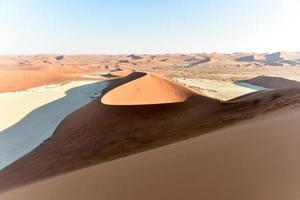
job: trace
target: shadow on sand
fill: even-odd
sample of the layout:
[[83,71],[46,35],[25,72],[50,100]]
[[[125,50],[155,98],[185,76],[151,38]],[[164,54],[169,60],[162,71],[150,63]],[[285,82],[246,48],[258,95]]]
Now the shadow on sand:
[[[12,126],[0,132],[0,170],[26,154],[35,148],[52,135],[59,123],[68,115],[79,108],[87,104],[97,97],[101,95],[103,89],[108,86],[108,82],[104,81],[75,87],[66,91],[65,96],[33,110],[21,120]],[[19,103],[23,103],[21,99]]]
[[264,87],[269,89],[273,89],[290,88],[299,88],[300,86],[300,82],[293,80],[292,80],[285,78],[280,77],[264,76],[258,76],[251,79],[243,80],[242,81],[242,82],[250,84],[254,84],[260,87]]

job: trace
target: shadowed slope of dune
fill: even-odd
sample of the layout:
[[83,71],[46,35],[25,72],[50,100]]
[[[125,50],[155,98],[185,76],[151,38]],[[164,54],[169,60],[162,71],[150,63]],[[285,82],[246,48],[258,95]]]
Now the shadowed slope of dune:
[[282,66],[285,64],[291,65],[294,66],[298,64],[299,64],[299,60],[300,56],[299,52],[274,52],[276,53],[266,54],[265,57],[265,61],[263,61],[267,64],[277,66]]
[[294,200],[299,198],[300,176],[299,172],[300,162],[299,158],[300,144],[300,136],[298,132],[300,126],[298,122],[300,118],[299,108],[287,107],[224,129],[186,141],[159,148],[103,164],[87,168],[53,178],[12,191],[0,195],[0,198],[7,200],[32,199],[41,199],[45,200],[64,199],[80,200],[84,199],[95,200],[101,199],[110,200],[139,200],[194,199],[217,200],[215,199],[234,200]]
[[93,101],[109,83],[105,82],[85,81],[80,82],[73,82],[61,85],[54,85],[30,89],[28,91],[0,94],[0,112],[2,116],[0,122],[0,170],[11,163],[20,158],[38,146],[46,139],[50,137],[62,120],[72,112]]
[[247,62],[251,62],[255,61],[255,59],[254,55],[246,55],[248,56],[243,56],[236,59],[235,58],[236,61]]
[[[278,91],[279,94],[284,93],[284,95],[277,95],[274,99],[271,93],[264,93],[260,96],[248,97],[244,100],[228,103],[221,102],[195,93],[172,83],[172,89],[182,91],[186,98],[183,102],[176,103],[120,106],[121,105],[106,105],[97,100],[76,111],[63,120],[56,130],[53,136],[33,151],[6,168],[0,171],[0,190],[3,191],[40,180],[82,168],[129,155],[197,136],[210,132],[214,130],[274,109],[295,103],[299,103],[300,99],[300,88],[291,91],[287,90]],[[147,91],[147,86],[138,84],[148,79],[160,82],[165,80],[155,76],[142,73],[134,73],[117,82],[104,92],[104,97],[119,87],[124,89],[128,83],[135,82],[136,85],[126,89],[130,95],[132,89],[139,87]],[[157,99],[161,101],[162,96],[152,92]],[[158,93],[161,88],[157,88]],[[150,80],[147,84],[151,84]],[[193,94],[188,96],[185,94]]]
[[283,78],[281,77],[262,76],[259,76],[251,79],[245,80],[242,81],[244,82],[260,86],[271,89],[287,88],[300,87],[300,82]]

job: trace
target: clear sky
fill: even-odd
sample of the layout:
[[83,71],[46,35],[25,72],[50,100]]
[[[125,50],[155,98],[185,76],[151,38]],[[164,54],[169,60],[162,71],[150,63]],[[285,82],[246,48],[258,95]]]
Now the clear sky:
[[0,54],[36,54],[47,53],[70,54],[100,54],[157,53],[220,52],[254,51],[259,52],[290,51],[300,51],[300,0],[159,0],[0,0]]

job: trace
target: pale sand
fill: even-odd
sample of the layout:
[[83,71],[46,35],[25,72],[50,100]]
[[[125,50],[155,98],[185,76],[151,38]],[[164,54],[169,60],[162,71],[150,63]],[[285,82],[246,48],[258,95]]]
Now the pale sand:
[[253,92],[264,89],[263,87],[253,87],[255,86],[250,87],[249,88],[250,84],[248,86],[244,85],[238,85],[231,81],[213,80],[208,79],[190,78],[174,77],[173,79],[176,81],[189,87],[195,87],[197,88],[205,95],[212,98],[222,100],[228,100]]
[[103,89],[107,86],[107,82],[85,81],[80,81],[64,84],[50,85],[29,89],[25,91],[2,93],[0,95],[0,111],[1,115],[0,126],[0,169],[4,167],[23,156],[41,143],[46,139],[51,136],[58,125],[67,115],[90,102],[97,94],[95,94]]
[[300,147],[299,123],[300,117],[300,110],[288,107],[283,109],[251,119],[227,128],[189,140],[159,148],[103,164],[83,169],[4,193],[0,195],[0,199],[10,200],[25,199],[41,199],[46,200],[65,199],[80,200],[84,199],[127,200],[141,199],[145,200],[186,199],[200,199],[213,200],[217,199],[232,200],[294,200],[300,198],[300,175],[299,171],[300,165],[299,155]]

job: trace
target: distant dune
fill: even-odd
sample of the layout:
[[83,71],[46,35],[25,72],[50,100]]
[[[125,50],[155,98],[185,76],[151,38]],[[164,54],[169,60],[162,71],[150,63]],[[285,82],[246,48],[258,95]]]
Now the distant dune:
[[237,58],[236,61],[248,62],[252,62],[256,60],[255,59],[254,55],[247,55],[249,56],[245,56]]
[[300,64],[300,53],[296,52],[275,52],[277,53],[266,54],[265,56],[265,60],[264,62],[269,65],[281,66],[286,65],[290,65],[294,66],[298,64]]
[[125,78],[106,89],[107,91],[101,99],[101,102],[108,105],[147,105],[156,104],[173,103],[177,103],[186,101],[190,97],[197,94],[196,93],[182,86],[176,84],[168,80],[157,75],[148,74],[146,73],[134,72]]
[[281,56],[280,58],[281,54],[280,52],[275,52],[277,53],[266,54],[265,57],[265,62],[270,63],[272,63],[280,61],[282,59]]
[[247,82],[248,83],[257,85],[263,87],[271,89],[288,88],[300,87],[300,82],[283,78],[279,77],[261,76],[259,76],[254,78],[246,80],[243,80],[243,82]]
[[62,55],[58,56],[56,56],[55,59],[58,60],[63,60],[64,58],[64,56]]
[[[276,71],[276,67],[285,67],[284,71],[290,74],[294,74],[300,66],[300,52],[294,52],[256,53],[251,52],[247,53],[240,52],[231,54],[214,53],[208,54],[204,53],[184,54],[179,54],[137,55],[133,54],[129,55],[43,55],[24,55],[0,56],[0,92],[16,91],[48,84],[54,84],[66,81],[91,79],[91,77],[100,79],[117,78],[113,75],[99,76],[89,76],[90,73],[109,72],[117,69],[121,69],[125,71],[133,71],[131,70],[152,72],[163,75],[168,77],[175,76],[214,78],[223,79],[223,77],[219,77],[221,72],[226,76],[231,73],[237,74],[241,75],[241,69],[244,76],[247,71],[247,77],[252,77],[253,70],[258,68],[257,75],[262,75],[277,76],[283,74]],[[10,80],[15,80],[13,84]]]
[[49,84],[53,84],[60,83],[68,81],[83,80],[87,79],[81,75],[91,72],[96,72],[97,68],[84,67],[80,66],[60,66],[53,64],[54,65],[47,64],[47,66],[40,66],[39,64],[35,64],[32,66],[28,66],[24,69],[20,68],[12,70],[6,70],[0,71],[0,92],[6,92],[17,91]]

